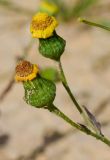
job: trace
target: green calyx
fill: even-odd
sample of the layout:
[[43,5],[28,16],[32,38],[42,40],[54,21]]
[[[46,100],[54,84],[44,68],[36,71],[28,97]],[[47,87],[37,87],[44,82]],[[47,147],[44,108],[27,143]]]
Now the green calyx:
[[42,108],[43,107],[48,106],[53,103],[56,93],[56,87],[54,83],[39,76],[38,77],[34,79],[31,81],[24,82],[25,95],[25,99],[26,103],[36,107],[38,108]]
[[65,49],[66,41],[55,33],[54,34],[53,36],[46,39],[39,39],[39,51],[43,56],[54,60],[59,61],[61,56],[63,53]]

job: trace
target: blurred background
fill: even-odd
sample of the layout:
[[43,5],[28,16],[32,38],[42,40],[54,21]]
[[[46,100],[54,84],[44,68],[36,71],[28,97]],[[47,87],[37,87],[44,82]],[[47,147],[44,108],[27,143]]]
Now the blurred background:
[[[39,65],[43,69],[47,67],[51,67],[58,68],[57,63],[43,57],[38,52],[38,40],[36,39],[32,42],[30,31],[30,24],[32,16],[38,11],[41,1],[39,0],[24,0],[20,1],[16,0],[0,0],[0,160],[76,160],[110,160],[110,152],[109,147],[95,139],[73,129],[61,119],[42,109],[36,109],[26,104],[23,100],[24,91],[22,85],[18,83],[16,84],[13,79],[14,75],[14,71],[16,64],[19,59],[23,58]],[[75,94],[80,104],[84,105],[90,109],[101,123],[103,133],[110,138],[110,62],[110,33],[101,29],[88,26],[77,21],[78,17],[83,17],[105,25],[110,26],[110,0],[52,0],[58,6],[59,10],[57,17],[60,24],[56,32],[67,41],[65,52],[62,57],[62,62],[66,76],[73,93]],[[82,120],[78,112],[77,112],[70,99],[60,82],[57,82],[57,95],[54,103],[65,113],[77,122],[82,122]]]

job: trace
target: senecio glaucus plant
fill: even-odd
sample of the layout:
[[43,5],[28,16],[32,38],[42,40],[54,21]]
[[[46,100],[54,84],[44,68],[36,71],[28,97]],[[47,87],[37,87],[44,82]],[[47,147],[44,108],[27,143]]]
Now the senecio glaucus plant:
[[59,65],[61,81],[66,90],[70,97],[76,108],[84,119],[86,123],[86,125],[81,124],[75,122],[68,117],[54,105],[54,101],[56,94],[56,87],[55,83],[42,77],[40,74],[40,70],[38,66],[36,64],[32,64],[29,62],[24,60],[19,62],[16,67],[16,71],[15,80],[23,83],[25,94],[24,98],[26,103],[37,108],[41,108],[46,109],[60,117],[72,126],[88,135],[90,135],[110,146],[110,140],[108,139],[102,134],[100,124],[92,114],[86,107],[82,107],[77,101],[74,96],[69,87],[65,76],[61,62],[61,57],[64,52],[66,43],[66,41],[56,33],[55,29],[58,25],[56,18],[47,13],[41,12],[39,12],[33,17],[30,28],[31,33],[33,38],[35,38],[39,39],[39,51],[43,56],[51,59],[57,61]]

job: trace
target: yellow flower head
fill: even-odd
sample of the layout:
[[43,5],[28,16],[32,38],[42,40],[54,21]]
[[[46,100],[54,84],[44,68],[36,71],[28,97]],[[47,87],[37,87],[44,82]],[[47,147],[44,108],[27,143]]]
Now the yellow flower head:
[[17,64],[16,68],[16,72],[15,79],[17,81],[26,81],[34,79],[37,75],[39,71],[38,67],[37,66],[37,65],[29,63],[31,62],[25,61],[21,61]]
[[33,17],[30,29],[32,34],[32,37],[35,38],[41,38],[45,39],[52,36],[54,31],[58,24],[57,20],[52,16],[50,16],[46,13],[38,13]]
[[55,15],[58,11],[59,10],[57,6],[57,5],[54,4],[43,0],[41,3],[40,9],[42,12],[46,12],[50,14],[51,15]]

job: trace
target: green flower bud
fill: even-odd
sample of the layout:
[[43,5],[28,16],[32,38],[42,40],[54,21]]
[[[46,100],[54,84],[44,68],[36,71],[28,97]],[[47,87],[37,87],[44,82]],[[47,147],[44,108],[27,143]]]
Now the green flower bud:
[[53,36],[46,39],[39,39],[39,52],[45,57],[58,61],[60,60],[60,58],[64,51],[66,43],[66,41],[59,36],[58,36],[55,32]]
[[24,98],[26,102],[27,103],[38,108],[45,107],[45,106],[49,106],[53,103],[56,93],[56,88],[55,84],[51,81],[41,77],[39,74],[39,70],[38,66],[27,61],[21,61],[17,64],[16,69],[15,80],[19,82],[23,82],[24,87],[25,91],[25,96]]
[[36,107],[38,108],[42,108],[43,107],[48,106],[48,105],[53,103],[56,93],[56,87],[54,83],[39,76],[36,77],[36,78],[30,81],[24,82],[23,85],[24,83],[25,95],[25,99],[26,103]]

